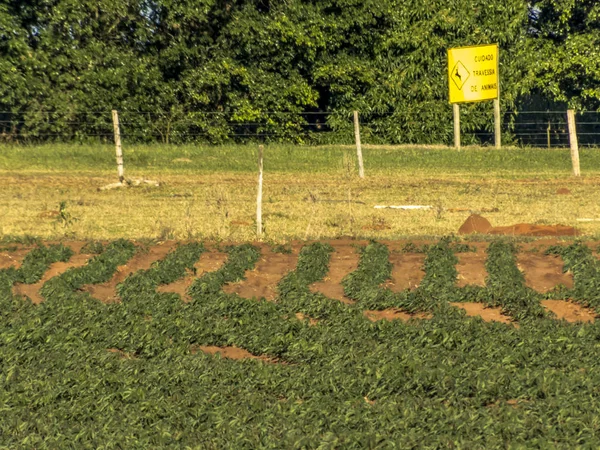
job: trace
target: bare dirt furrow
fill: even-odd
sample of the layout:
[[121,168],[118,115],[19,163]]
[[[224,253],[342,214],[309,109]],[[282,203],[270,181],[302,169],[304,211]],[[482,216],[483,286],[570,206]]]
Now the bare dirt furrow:
[[191,272],[183,278],[167,285],[163,285],[158,287],[157,291],[164,293],[175,293],[179,295],[185,303],[191,301],[191,299],[187,293],[189,287],[193,284],[194,280],[207,273],[219,270],[227,260],[228,255],[226,253],[214,251],[210,251],[202,254],[198,262],[194,265],[195,273]]
[[269,246],[260,245],[261,257],[253,270],[246,272],[244,280],[238,282],[225,285],[223,289],[226,293],[234,293],[239,295],[240,297],[250,299],[255,298],[259,299],[264,298],[268,301],[274,301],[277,297],[277,286],[280,280],[289,272],[296,268],[300,246],[292,246],[292,253],[274,253]]
[[486,307],[486,305],[480,303],[460,302],[455,303],[450,303],[450,305],[462,309],[466,312],[467,316],[474,317],[478,316],[487,322],[495,321],[507,324],[511,324],[518,328],[517,323],[512,322],[510,317],[503,314],[502,315],[501,308],[493,307]]
[[370,321],[375,322],[382,320],[390,321],[395,320],[400,320],[406,322],[412,319],[431,319],[431,315],[427,313],[419,313],[411,314],[398,309],[394,309],[378,310],[368,310],[363,312],[363,315],[369,319]]
[[544,307],[555,314],[558,319],[563,319],[570,323],[582,322],[591,323],[595,321],[596,315],[594,311],[572,302],[561,300],[544,300],[540,302]]
[[31,250],[31,249],[25,248],[13,250],[6,250],[0,251],[0,270],[5,269],[12,267],[16,269],[19,269],[25,257]]
[[517,266],[524,274],[526,285],[541,293],[545,293],[550,291],[559,285],[563,285],[569,288],[573,288],[573,277],[571,273],[563,273],[563,262],[560,257],[533,253],[522,252],[517,254]]
[[463,287],[470,285],[485,286],[487,274],[485,266],[487,254],[483,253],[457,253],[458,262],[456,268],[458,273],[457,278],[457,287]]
[[29,297],[34,304],[39,304],[45,300],[41,295],[40,291],[44,284],[51,279],[64,273],[71,268],[77,268],[86,265],[91,256],[87,254],[74,254],[68,262],[58,262],[51,264],[49,268],[38,283],[32,284],[26,284],[16,283],[13,287],[13,294],[19,296],[24,296]]
[[315,293],[320,293],[329,298],[337,300],[347,304],[355,303],[352,300],[346,297],[341,283],[344,277],[353,272],[358,268],[360,257],[356,250],[355,246],[359,242],[330,242],[334,249],[330,260],[328,273],[323,280],[312,284],[309,289]]
[[154,262],[161,260],[172,250],[176,247],[177,243],[173,241],[168,241],[151,247],[146,251],[138,251],[127,264],[118,267],[116,272],[110,281],[102,284],[84,286],[83,290],[89,293],[95,298],[105,303],[112,303],[120,301],[116,289],[117,285],[121,283],[130,275],[140,270],[146,270],[150,268]]
[[425,275],[423,268],[425,258],[425,254],[419,253],[407,253],[401,254],[391,251],[389,261],[393,264],[391,278],[383,286],[394,292],[400,292],[408,289],[413,290],[417,288]]

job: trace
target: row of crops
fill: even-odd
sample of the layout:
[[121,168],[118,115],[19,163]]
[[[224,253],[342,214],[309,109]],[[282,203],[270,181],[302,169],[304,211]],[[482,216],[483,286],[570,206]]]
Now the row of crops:
[[[580,242],[548,249],[548,253],[559,255],[574,275],[574,288],[560,287],[545,295],[529,289],[516,265],[517,246],[509,241],[492,241],[487,250],[486,268],[488,273],[487,286],[456,287],[456,253],[469,249],[445,238],[438,243],[414,250],[426,252],[425,277],[417,290],[395,293],[381,286],[391,275],[389,248],[375,241],[360,249],[360,267],[342,281],[347,296],[356,302],[348,306],[311,291],[309,285],[326,277],[333,249],[329,244],[313,243],[302,248],[296,269],[279,281],[277,302],[245,299],[223,291],[223,285],[242,279],[261,257],[258,249],[250,244],[228,247],[228,260],[219,270],[197,277],[189,289],[190,302],[184,303],[178,294],[157,292],[157,288],[186,276],[207,248],[201,243],[183,244],[147,270],[137,271],[117,287],[121,303],[103,304],[82,290],[82,286],[105,282],[137,252],[133,243],[122,240],[95,247],[97,253],[85,266],[71,269],[45,283],[41,292],[45,300],[39,306],[13,294],[14,283],[37,283],[53,262],[70,260],[73,250],[64,246],[41,246],[28,253],[19,269],[0,269],[0,447],[13,448],[154,448],[168,446],[190,448],[331,448],[446,447],[487,448],[513,446],[553,447],[594,446],[600,445],[600,327],[596,324],[571,324],[557,320],[539,304],[543,298],[571,299],[600,311],[600,264],[589,248]],[[478,302],[500,307],[519,323],[520,327],[470,318],[449,302]],[[431,313],[431,320],[370,322],[362,311],[392,308]],[[200,345],[235,346],[272,359],[235,361],[193,351]]]

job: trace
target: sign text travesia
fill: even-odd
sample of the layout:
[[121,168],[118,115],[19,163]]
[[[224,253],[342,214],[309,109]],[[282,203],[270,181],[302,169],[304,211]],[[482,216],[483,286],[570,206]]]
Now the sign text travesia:
[[487,45],[448,49],[448,61],[449,93],[450,103],[456,103],[471,102],[494,99],[498,98],[499,85],[498,70],[498,45]]

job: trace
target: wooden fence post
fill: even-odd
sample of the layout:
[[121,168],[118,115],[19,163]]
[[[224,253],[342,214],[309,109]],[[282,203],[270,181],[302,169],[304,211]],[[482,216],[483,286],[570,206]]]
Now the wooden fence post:
[[501,122],[500,105],[499,98],[496,99],[494,99],[494,108],[495,130],[495,145],[496,149],[501,149]]
[[359,168],[359,177],[364,179],[364,171],[362,151],[360,133],[359,122],[359,118],[358,111],[354,111],[354,125],[355,137],[357,152]]
[[462,149],[461,148],[460,123],[460,109],[459,104],[455,103],[453,105],[454,128],[454,147],[458,150]]
[[569,109],[567,112],[568,125],[570,145],[573,173],[574,176],[580,176],[580,169],[579,154],[577,134],[576,128],[575,115],[574,110]]
[[256,221],[257,223],[257,237],[260,239],[263,233],[262,220],[262,197],[263,175],[263,156],[264,146],[259,144],[258,157],[258,163],[259,175],[258,180],[257,203]]
[[120,184],[124,182],[124,169],[122,149],[120,132],[119,119],[117,110],[112,110],[112,114],[114,133],[114,138],[116,149],[116,157],[118,173],[119,180]]

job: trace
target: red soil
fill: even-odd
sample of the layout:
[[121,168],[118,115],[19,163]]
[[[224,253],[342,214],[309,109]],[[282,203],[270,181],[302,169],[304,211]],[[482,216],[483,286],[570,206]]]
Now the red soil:
[[457,280],[457,287],[463,287],[469,285],[485,286],[485,281],[487,276],[487,272],[485,266],[487,255],[484,253],[461,253],[456,255],[459,261],[456,267],[458,273]]
[[191,299],[187,293],[189,287],[193,284],[194,280],[209,272],[213,272],[219,270],[227,260],[228,255],[226,253],[214,251],[210,251],[202,254],[199,261],[194,265],[195,273],[191,272],[185,277],[170,284],[159,286],[157,290],[158,292],[167,293],[175,293],[179,295],[185,303],[191,301]]
[[250,299],[255,298],[259,299],[264,298],[269,301],[274,301],[277,297],[277,286],[280,280],[290,271],[294,270],[297,264],[298,255],[300,248],[297,246],[293,246],[292,253],[275,253],[267,245],[261,245],[261,251],[262,255],[255,268],[245,274],[245,279],[239,282],[225,285],[223,289],[226,293],[235,293],[244,298]]
[[467,316],[473,317],[478,316],[487,322],[495,321],[507,324],[512,324],[517,327],[519,326],[511,321],[510,317],[506,316],[501,313],[501,308],[491,307],[487,307],[480,303],[472,303],[466,302],[464,303],[458,302],[456,303],[450,303],[452,306],[460,308],[466,311]]
[[253,359],[263,360],[261,361],[272,363],[276,362],[275,360],[264,355],[256,356],[245,350],[234,346],[225,347],[209,346],[192,346],[190,350],[193,355],[199,351],[200,351],[206,354],[213,355],[219,355],[224,358],[236,360]]
[[425,313],[417,313],[413,314],[407,313],[397,309],[391,308],[393,309],[379,310],[369,310],[362,312],[370,321],[375,322],[382,320],[392,321],[393,320],[400,320],[406,322],[412,319],[431,319],[432,315]]
[[545,300],[541,302],[544,307],[554,313],[558,319],[563,319],[570,323],[583,322],[591,323],[595,321],[596,315],[593,310],[568,301],[558,300]]
[[577,236],[578,232],[575,228],[561,225],[544,225],[520,224],[498,227],[492,227],[488,220],[481,216],[474,214],[467,218],[465,222],[458,230],[458,234],[469,234],[476,233],[481,234],[504,235],[535,236]]
[[176,247],[177,242],[173,241],[167,241],[150,247],[147,252],[143,251],[139,251],[124,265],[118,267],[116,272],[110,281],[102,284],[84,286],[83,290],[90,293],[93,297],[105,303],[110,303],[121,302],[117,294],[116,289],[117,285],[121,283],[130,275],[140,270],[146,270],[150,268],[154,262],[161,260],[172,250]]
[[328,273],[322,281],[315,283],[310,286],[310,291],[322,294],[329,298],[337,300],[347,304],[355,303],[345,296],[341,282],[344,277],[358,268],[359,260],[359,255],[354,246],[359,242],[355,241],[335,241],[329,243],[334,247],[334,251],[331,256]]
[[471,234],[475,233],[480,234],[487,234],[492,227],[491,223],[485,218],[477,214],[471,214],[467,219],[461,226],[458,231],[459,234]]
[[90,257],[89,255],[81,254],[74,254],[68,262],[58,262],[51,264],[49,268],[43,276],[40,281],[34,284],[26,284],[16,283],[13,287],[13,294],[17,296],[28,296],[34,304],[39,304],[44,301],[44,299],[39,292],[45,283],[56,276],[58,276],[70,269],[84,266],[88,261]]
[[557,195],[567,195],[571,194],[571,191],[567,188],[559,188],[556,192]]
[[390,254],[390,261],[393,265],[391,279],[383,285],[394,292],[400,292],[408,289],[412,290],[417,288],[424,276],[423,265],[425,258],[425,254],[403,254],[392,252]]
[[309,326],[315,326],[317,325],[319,321],[304,314],[300,312],[299,312],[295,314],[296,319],[297,319],[302,322],[307,321],[309,322]]
[[542,225],[522,224],[510,225],[512,226],[496,227],[492,228],[487,234],[500,235],[538,236],[578,236],[578,231],[573,227],[558,225]]
[[569,288],[573,288],[573,276],[569,273],[563,273],[563,261],[558,257],[539,254],[521,252],[517,254],[517,266],[524,274],[526,285],[539,292],[544,293],[549,292],[557,286],[562,284]]
[[120,359],[136,359],[134,355],[130,353],[128,353],[116,348],[110,348],[106,350],[110,353],[113,353],[118,355]]
[[23,260],[27,254],[32,250],[28,248],[21,248],[14,251],[0,251],[0,270],[5,269],[12,267],[16,269],[20,268]]

